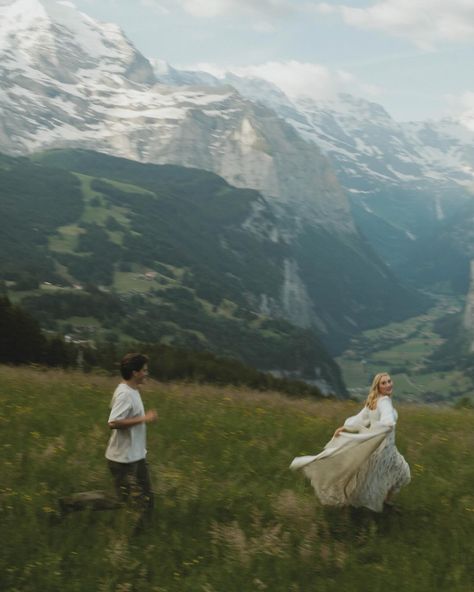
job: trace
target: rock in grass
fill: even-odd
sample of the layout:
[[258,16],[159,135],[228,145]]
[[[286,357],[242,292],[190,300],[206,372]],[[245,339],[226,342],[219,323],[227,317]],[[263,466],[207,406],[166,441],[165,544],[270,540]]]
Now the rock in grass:
[[75,511],[90,510],[107,510],[121,508],[123,505],[116,497],[104,491],[96,490],[76,493],[58,499],[60,511],[62,515]]

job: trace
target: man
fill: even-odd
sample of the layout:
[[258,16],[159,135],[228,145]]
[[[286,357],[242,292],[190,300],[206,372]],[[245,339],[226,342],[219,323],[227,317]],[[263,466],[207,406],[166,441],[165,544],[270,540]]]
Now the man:
[[148,467],[146,460],[146,424],[157,421],[157,413],[155,409],[145,412],[139,390],[148,375],[148,357],[139,353],[128,353],[123,358],[120,364],[120,370],[123,380],[117,387],[112,397],[110,414],[108,424],[113,431],[109,441],[105,455],[114,480],[115,488],[119,499],[124,502],[129,500],[133,483],[139,488],[141,504],[149,515],[153,507],[153,495]]

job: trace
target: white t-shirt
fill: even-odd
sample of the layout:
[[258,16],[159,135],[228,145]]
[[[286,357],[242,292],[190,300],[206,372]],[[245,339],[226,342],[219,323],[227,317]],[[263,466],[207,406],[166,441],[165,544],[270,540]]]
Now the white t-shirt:
[[[125,429],[114,429],[111,434],[105,455],[107,459],[113,461],[121,463],[130,463],[146,458],[146,426],[144,422]],[[140,416],[143,416],[145,412],[139,391],[130,387],[124,383],[120,383],[117,387],[113,395],[111,403],[111,410],[108,422]]]

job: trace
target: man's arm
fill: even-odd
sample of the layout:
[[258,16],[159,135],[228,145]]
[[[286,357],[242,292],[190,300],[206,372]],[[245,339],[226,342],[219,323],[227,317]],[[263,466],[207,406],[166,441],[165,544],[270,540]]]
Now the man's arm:
[[156,421],[158,417],[156,410],[153,409],[148,411],[142,416],[138,416],[130,418],[120,419],[109,421],[108,424],[110,429],[127,429],[136,425],[143,423],[150,423]]

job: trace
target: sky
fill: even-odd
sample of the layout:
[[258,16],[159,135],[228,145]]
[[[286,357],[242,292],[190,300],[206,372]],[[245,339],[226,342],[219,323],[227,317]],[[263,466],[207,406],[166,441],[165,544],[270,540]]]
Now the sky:
[[218,75],[226,71],[259,76],[279,85],[290,97],[307,96],[317,99],[332,99],[341,91],[382,104],[393,118],[399,121],[435,119],[453,115],[462,118],[474,128],[474,0],[353,0],[321,2],[317,0],[72,0],[78,8],[97,20],[118,23],[131,41],[146,57],[164,60],[176,68],[204,69]]

